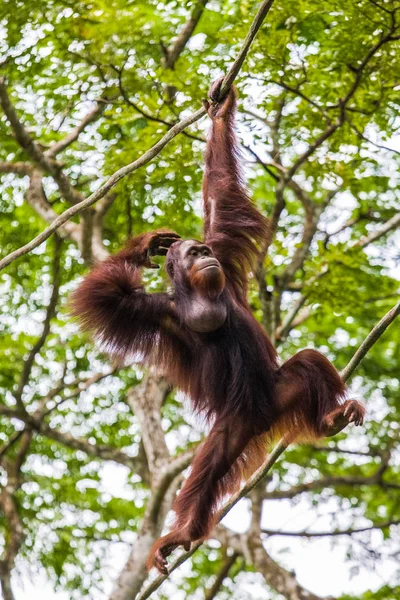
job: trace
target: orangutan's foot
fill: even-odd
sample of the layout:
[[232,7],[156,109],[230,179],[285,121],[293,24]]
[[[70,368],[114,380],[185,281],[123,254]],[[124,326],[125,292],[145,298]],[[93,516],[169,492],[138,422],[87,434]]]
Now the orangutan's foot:
[[347,400],[347,401],[324,417],[322,429],[323,434],[327,437],[330,437],[335,435],[344,429],[348,424],[353,423],[357,426],[359,426],[363,424],[366,411],[365,407],[359,402],[355,400]]

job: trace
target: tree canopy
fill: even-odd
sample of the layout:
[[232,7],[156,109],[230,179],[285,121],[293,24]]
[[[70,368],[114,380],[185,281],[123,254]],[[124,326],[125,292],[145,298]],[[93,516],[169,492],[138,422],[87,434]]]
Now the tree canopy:
[[[35,0],[4,0],[0,8],[0,222],[2,259],[27,244],[66,210],[88,198],[119,170],[138,160],[170,131],[171,139],[145,163],[124,176],[94,204],[65,222],[47,241],[12,261],[1,271],[0,418],[0,579],[5,600],[21,599],[20,584],[28,571],[41,574],[70,597],[127,600],[146,590],[145,554],[165,523],[170,506],[205,428],[194,420],[181,396],[159,374],[146,372],[134,365],[112,364],[93,341],[81,334],[68,312],[68,297],[90,266],[118,249],[132,235],[166,225],[186,237],[201,237],[201,179],[208,120],[197,118],[183,130],[180,121],[198,111],[212,81],[227,72],[237,55],[260,3],[250,0],[108,0]],[[400,6],[397,0],[276,0],[235,79],[240,98],[238,131],[249,190],[259,209],[271,219],[271,235],[263,264],[252,280],[249,294],[253,311],[275,342],[282,360],[304,347],[316,347],[342,370],[379,320],[398,302],[400,243],[399,111],[400,97]],[[352,393],[366,401],[369,419],[361,431],[349,430],[312,446],[290,446],[262,484],[254,489],[244,507],[250,524],[243,534],[225,524],[151,597],[224,598],[327,598],[331,591],[296,569],[296,555],[327,538],[343,551],[343,573],[370,573],[373,591],[357,577],[334,596],[395,600],[400,592],[398,529],[400,521],[399,403],[400,327],[395,321],[370,349],[352,379]],[[277,500],[288,516],[300,506],[312,516],[309,527],[270,526],[267,512],[275,510]],[[144,273],[148,290],[163,290],[169,285],[162,271]],[[382,569],[391,577],[374,577]]]

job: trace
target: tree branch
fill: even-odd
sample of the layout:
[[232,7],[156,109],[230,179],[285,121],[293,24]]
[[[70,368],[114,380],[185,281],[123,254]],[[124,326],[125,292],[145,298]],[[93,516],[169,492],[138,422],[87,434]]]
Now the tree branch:
[[94,444],[83,438],[75,438],[70,434],[51,427],[46,424],[36,420],[28,420],[39,433],[64,445],[75,450],[81,450],[90,456],[94,456],[106,460],[110,460],[128,467],[133,470],[135,469],[135,458],[129,456],[118,449],[109,446]]
[[[253,474],[242,488],[228,500],[218,515],[218,522],[222,520],[231,509],[240,499],[244,497],[260,483],[264,479],[278,459],[290,444],[295,435],[291,437],[287,436],[279,441],[275,446],[261,467]],[[199,541],[193,544],[189,552],[182,553],[169,567],[169,575],[160,575],[153,580],[136,598],[136,600],[146,600],[170,575],[174,571],[184,562],[193,555],[196,550],[202,545],[203,541]],[[387,323],[385,328],[380,327],[373,337],[373,341],[369,343],[363,354],[354,366],[350,367],[354,361],[354,357],[342,374],[342,378],[346,382],[366,353],[378,340],[388,325]],[[373,476],[363,479],[362,483],[376,483],[382,475],[382,467],[380,467]],[[395,307],[400,313],[400,303]],[[372,330],[376,330],[385,318]],[[364,347],[366,342],[360,346],[360,350]],[[309,487],[313,484],[302,484]],[[343,478],[335,478],[339,481],[339,479],[343,482]],[[391,322],[395,317],[391,316]],[[267,495],[271,498],[271,492]],[[354,478],[350,478],[353,483]]]
[[50,332],[50,324],[56,313],[56,308],[59,295],[59,289],[61,282],[61,240],[55,237],[55,248],[52,265],[52,275],[53,279],[52,286],[52,291],[49,303],[47,307],[45,319],[43,323],[42,333],[31,349],[23,365],[22,371],[18,387],[14,395],[17,406],[22,412],[27,411],[21,397],[25,386],[28,382],[35,359],[37,355],[41,350]]
[[204,593],[204,600],[214,600],[219,592],[223,584],[224,579],[228,576],[230,570],[238,558],[238,554],[235,550],[231,555],[226,554],[224,559],[213,583]]
[[220,98],[223,98],[227,94],[233,83],[243,64],[252,43],[256,35],[273,4],[274,0],[264,0],[261,4],[252,22],[247,35],[240,50],[238,55],[233,64],[230,68],[228,73],[224,79],[220,89]]
[[19,119],[8,94],[4,78],[0,77],[0,103],[15,135],[16,140],[31,158],[35,162],[41,167],[43,171],[51,175],[58,186],[61,194],[68,203],[75,204],[82,200],[82,195],[73,188],[68,177],[63,173],[60,165],[52,159],[47,157],[41,149],[39,144],[33,140],[26,128]]
[[348,102],[354,95],[361,82],[365,67],[377,52],[384,44],[394,40],[391,36],[394,30],[394,26],[392,26],[387,34],[380,39],[367,53],[356,70],[356,76],[354,81],[345,97],[340,99],[336,105],[329,106],[328,108],[340,108],[340,113],[338,119],[327,127],[327,128],[308,148],[295,162],[289,170],[287,175],[288,179],[292,178],[302,164],[314,153],[316,149],[338,129],[344,122],[346,117],[345,112]]
[[[118,76],[118,83],[120,92],[125,102],[136,111],[140,114],[146,119],[153,122],[159,123],[166,126],[170,129],[175,125],[178,119],[173,122],[168,121],[160,117],[155,116],[142,109],[138,104],[134,102],[129,98],[128,94],[124,88],[122,79],[123,75],[124,67],[120,68],[116,67],[115,65],[111,65],[113,69],[117,72]],[[186,137],[197,141],[206,142],[203,138],[192,134],[183,130],[181,133]],[[168,85],[166,89],[170,89]],[[171,92],[172,94],[172,87]]]
[[86,199],[69,208],[56,218],[50,226],[28,243],[20,248],[11,253],[0,261],[0,271],[10,264],[19,257],[28,253],[46,240],[61,226],[74,216],[80,213],[94,204],[103,197],[124,177],[132,173],[149,162],[160,153],[163,148],[175,137],[188,126],[202,117],[205,113],[204,107],[197,111],[174,126],[149,150],[138,159],[115,172],[103,185]]
[[393,41],[392,35],[395,29],[393,24],[388,33],[379,40],[375,45],[371,47],[369,51],[361,62],[359,66],[356,70],[356,76],[352,86],[351,87],[346,96],[342,99],[340,103],[342,106],[346,106],[351,98],[352,98],[358,87],[361,82],[362,76],[365,68],[371,59],[382,46],[389,41]]
[[356,133],[359,138],[376,147],[396,154],[400,155],[400,151],[390,147],[380,144],[374,142],[368,138],[360,131],[358,129],[351,121],[347,115],[346,119],[349,124],[350,128]]
[[397,228],[400,224],[400,213],[397,213],[390,219],[382,225],[368,235],[360,239],[355,245],[363,248],[383,236],[390,231]]
[[0,173],[8,174],[9,173],[14,173],[22,176],[30,174],[32,167],[29,163],[19,162],[11,163],[13,162],[0,162]]
[[300,310],[302,309],[308,298],[308,294],[302,294],[285,316],[280,326],[277,327],[275,331],[275,338],[277,341],[281,341],[285,339],[292,328],[293,327],[293,323]]
[[268,585],[272,587],[277,592],[282,595],[288,600],[328,600],[328,597],[317,596],[299,584],[294,573],[284,568],[275,561],[271,557],[264,547],[261,538],[257,535],[247,537],[247,547],[251,561],[254,566],[264,577]]
[[373,329],[358,349],[348,364],[341,373],[342,379],[346,382],[351,377],[358,366],[372,346],[374,345],[400,313],[400,302],[390,310]]
[[127,396],[127,402],[128,404],[139,421],[143,444],[145,451],[150,472],[153,478],[157,479],[157,477],[168,462],[170,456],[161,423],[161,408],[170,389],[169,383],[163,378],[150,373],[149,375],[145,376],[142,382],[130,390]]
[[353,535],[359,533],[381,529],[383,529],[400,524],[400,520],[393,519],[395,520],[388,520],[384,522],[362,527],[350,528],[339,530],[314,532],[305,530],[301,531],[286,531],[274,530],[263,528],[261,532],[269,536],[280,536],[299,537],[308,538],[329,537],[347,535]]
[[106,99],[99,99],[95,108],[85,116],[82,120],[72,131],[59,141],[51,145],[51,146],[48,150],[44,152],[44,156],[50,159],[55,157],[56,155],[64,150],[78,139],[79,135],[83,132],[88,125],[99,119],[106,109],[108,102]]
[[8,463],[6,470],[7,482],[2,488],[0,495],[0,507],[5,518],[5,525],[6,529],[5,544],[3,554],[0,560],[0,582],[4,600],[15,600],[11,585],[11,573],[14,567],[16,558],[22,545],[24,538],[23,528],[19,514],[15,494],[19,488],[21,483],[20,470],[24,461],[30,445],[33,433],[29,430],[25,430],[21,436],[21,444],[14,461]]
[[[281,340],[285,338],[293,327],[293,323],[298,313],[304,305],[309,297],[309,293],[301,295],[286,315],[282,323],[276,330],[276,339]],[[359,247],[364,248],[384,235],[400,226],[400,214],[396,214],[384,224],[368,235],[363,237],[354,244],[354,247],[361,246]],[[315,280],[320,279],[329,272],[329,266],[326,264],[318,274],[313,276],[307,283],[308,288],[312,285]],[[335,234],[357,222],[364,217],[360,217],[344,224]]]
[[93,444],[84,438],[76,438],[70,434],[51,427],[36,416],[16,410],[6,406],[0,405],[0,414],[12,418],[18,419],[42,435],[51,439],[65,446],[76,450],[80,450],[91,456],[113,461],[126,466],[133,470],[136,468],[136,459],[129,456],[117,448],[104,445]]
[[166,49],[166,57],[164,61],[164,67],[167,69],[173,69],[177,60],[191,37],[202,15],[207,4],[208,0],[197,0],[190,16],[188,20],[184,26],[173,44]]
[[[103,197],[123,178],[148,163],[175,137],[187,127],[201,118],[205,113],[205,109],[201,108],[175,125],[150,149],[138,159],[115,172],[100,188],[86,199],[79,202],[62,213],[50,226],[28,243],[11,253],[0,261],[0,271],[17,259],[37,247],[46,240],[61,226],[73,216],[80,213]],[[253,21],[248,34],[236,59],[224,79],[221,89],[221,98],[231,86],[243,63],[255,36],[272,5],[274,0],[265,0],[261,5]],[[27,145],[33,149],[40,159],[36,145],[28,136]],[[2,88],[4,93],[4,80],[0,80],[0,99]]]
[[315,151],[319,147],[341,126],[343,122],[343,118],[338,118],[335,122],[328,126],[325,130],[313,143],[309,145],[308,149],[295,161],[288,171],[287,175],[287,179],[290,180],[301,166],[302,166]]
[[[369,476],[363,477],[349,477],[343,476],[331,477],[327,477],[294,486],[286,490],[274,490],[265,492],[264,499],[271,500],[292,499],[301,494],[323,489],[330,487],[334,488],[338,486],[350,486],[355,487],[369,485],[380,484],[382,477],[381,464],[376,472]],[[383,484],[391,489],[400,489],[400,485],[394,484],[387,484]]]
[[[314,203],[296,183],[296,194],[304,206],[305,212],[305,219],[302,238],[292,257],[291,261],[287,266],[282,274],[278,277],[280,289],[284,289],[292,279],[296,273],[303,265],[316,232],[317,232],[319,221],[325,209],[339,190],[338,188],[328,193],[323,202],[318,204]],[[290,180],[294,183],[294,180]]]
[[[52,223],[58,215],[53,209],[50,203],[47,199],[44,191],[42,182],[43,174],[38,168],[32,168],[30,172],[29,186],[26,192],[25,197],[26,201],[45,222]],[[71,222],[66,222],[59,230],[59,235],[62,237],[67,237],[79,245],[81,237],[80,228],[78,224]]]

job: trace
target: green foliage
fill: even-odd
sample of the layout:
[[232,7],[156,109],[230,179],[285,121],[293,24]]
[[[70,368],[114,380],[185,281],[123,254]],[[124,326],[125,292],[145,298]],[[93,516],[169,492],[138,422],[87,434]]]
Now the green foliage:
[[[137,159],[187,113],[199,107],[211,81],[225,71],[234,59],[259,3],[254,0],[215,0],[209,2],[192,38],[171,70],[164,67],[165,49],[171,45],[193,10],[193,1],[149,0],[45,0],[4,0],[0,7],[0,55],[11,99],[28,131],[45,149],[71,131],[102,97],[111,99],[101,117],[57,157],[73,185],[86,197],[118,169]],[[282,359],[307,346],[320,349],[342,369],[374,325],[395,304],[398,293],[398,234],[388,233],[366,249],[354,244],[399,212],[399,153],[387,151],[367,141],[394,148],[398,131],[400,57],[398,41],[386,42],[366,65],[341,127],[302,164],[294,178],[316,205],[322,205],[328,189],[340,188],[322,217],[307,256],[280,300],[280,321],[302,293],[309,315],[279,344]],[[280,102],[284,104],[278,135],[282,164],[288,168],[341,114],[340,103],[355,83],[358,66],[392,25],[390,13],[397,0],[375,2],[347,0],[277,0],[238,77],[241,140],[269,164],[273,147],[268,123],[276,117]],[[104,490],[104,461],[42,435],[35,435],[22,469],[22,481],[16,496],[24,533],[21,555],[31,565],[41,565],[56,588],[68,590],[72,598],[96,597],[96,586],[102,587],[103,568],[112,543],[130,544],[141,523],[150,489],[147,480],[119,465],[124,491]],[[134,368],[120,370],[80,392],[76,380],[86,381],[95,373],[108,373],[108,360],[90,340],[80,334],[68,313],[68,295],[87,268],[75,243],[66,236],[62,245],[60,297],[49,335],[34,362],[30,379],[21,399],[32,414],[64,375],[68,385],[52,396],[45,424],[70,435],[135,456],[141,452],[139,424],[126,403],[127,392],[140,381],[142,373]],[[276,466],[268,490],[282,490],[321,478],[342,477],[351,480],[372,477],[381,463],[382,450],[393,452],[398,444],[400,344],[399,325],[394,324],[371,350],[357,371],[357,393],[364,395],[371,414],[363,432],[342,434],[321,448],[293,446]],[[184,237],[201,237],[201,178],[206,125],[201,121],[173,140],[152,162],[120,181],[114,189],[115,199],[104,220],[103,241],[108,251],[115,252],[130,235],[162,226],[172,227]],[[51,291],[55,244],[51,240],[11,264],[1,275],[0,407],[13,407],[24,361],[40,336]],[[399,466],[394,457],[379,479],[366,486],[343,482],[310,491],[308,498],[312,511],[331,498],[351,523],[362,515],[374,523],[400,518]],[[25,244],[45,228],[45,222],[27,201],[28,177],[0,172],[0,211],[1,253],[5,255]],[[300,245],[306,210],[291,188],[286,190],[284,210],[265,264],[267,289],[277,298],[279,280]],[[180,399],[171,393],[163,408],[163,426],[174,453],[190,448],[201,436],[189,423]],[[246,174],[256,205],[269,217],[274,211],[278,156],[267,170],[246,152]],[[222,551],[205,547],[193,557],[191,573],[177,585],[188,598],[209,586],[222,563]],[[30,161],[4,118],[0,118],[0,162]],[[221,598],[242,594],[241,582],[251,569],[238,560],[220,593]],[[69,206],[50,176],[42,180],[48,202],[57,215]],[[1,416],[0,450],[23,425]],[[400,589],[385,587],[362,595],[363,600],[397,599]],[[249,298],[257,318],[266,322],[257,284],[252,281]],[[163,274],[145,274],[148,289],[161,290],[169,286]],[[368,453],[363,459],[336,450],[359,447]],[[9,525],[0,512],[0,538],[7,539]],[[17,441],[5,454],[14,461],[20,447]],[[351,561],[363,564],[349,540]],[[176,87],[176,97],[168,99],[167,86]],[[383,537],[394,537],[388,527]]]

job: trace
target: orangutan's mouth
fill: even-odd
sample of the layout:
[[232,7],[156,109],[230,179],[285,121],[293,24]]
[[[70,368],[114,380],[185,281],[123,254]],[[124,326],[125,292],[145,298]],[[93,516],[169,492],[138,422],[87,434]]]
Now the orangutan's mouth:
[[211,260],[213,261],[207,261],[207,264],[198,268],[197,271],[206,270],[204,269],[213,268],[220,268],[220,264],[215,260]]

